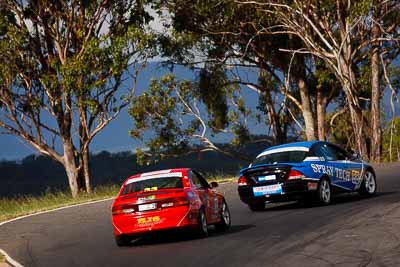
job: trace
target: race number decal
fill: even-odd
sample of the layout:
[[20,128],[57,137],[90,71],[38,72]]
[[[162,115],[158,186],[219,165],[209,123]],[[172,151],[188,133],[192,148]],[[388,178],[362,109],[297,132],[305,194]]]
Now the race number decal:
[[165,221],[165,218],[161,219],[160,216],[148,216],[150,217],[137,218],[137,224],[135,224],[139,227],[144,227],[153,226],[161,223]]

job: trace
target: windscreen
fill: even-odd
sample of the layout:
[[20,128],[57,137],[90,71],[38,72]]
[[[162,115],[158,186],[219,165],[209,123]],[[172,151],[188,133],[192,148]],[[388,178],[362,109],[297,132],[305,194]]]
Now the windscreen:
[[266,164],[287,163],[298,163],[303,161],[305,157],[307,152],[305,151],[285,151],[283,152],[279,152],[263,155],[257,158],[253,161],[252,165]]
[[183,188],[182,177],[164,177],[160,178],[154,178],[142,180],[136,181],[138,182],[133,182],[126,185],[122,193],[122,195],[138,192],[142,192],[155,191],[162,189],[168,189]]

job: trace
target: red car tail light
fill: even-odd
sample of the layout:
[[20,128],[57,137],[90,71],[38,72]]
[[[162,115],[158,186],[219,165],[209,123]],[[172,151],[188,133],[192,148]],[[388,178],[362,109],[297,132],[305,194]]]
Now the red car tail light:
[[175,199],[175,200],[162,203],[161,206],[163,208],[175,207],[180,206],[186,206],[190,204],[190,202],[187,198],[183,197],[179,197]]
[[185,206],[190,204],[190,202],[187,198],[183,197],[181,198],[179,198],[174,201],[174,206]]
[[133,213],[135,210],[131,207],[128,206],[128,207],[124,205],[117,205],[112,208],[112,215],[126,214]]
[[190,182],[189,178],[185,175],[182,179],[184,189],[185,188],[189,188],[190,186]]
[[288,180],[299,179],[305,178],[304,174],[299,171],[295,170],[291,170],[288,177]]
[[119,205],[115,206],[113,206],[112,209],[112,215],[116,215],[123,214],[122,211],[122,207]]
[[241,176],[238,180],[238,186],[243,186],[248,185],[246,178],[243,176]]

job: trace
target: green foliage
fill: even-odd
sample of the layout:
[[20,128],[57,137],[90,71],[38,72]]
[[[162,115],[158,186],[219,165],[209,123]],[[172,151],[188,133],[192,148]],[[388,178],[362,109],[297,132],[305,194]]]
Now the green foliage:
[[[227,131],[233,134],[232,144],[239,146],[248,141],[250,134],[243,123],[245,117],[251,116],[238,92],[239,88],[235,85],[224,84],[225,75],[219,68],[216,72],[200,73],[198,81],[178,80],[172,74],[168,74],[157,80],[152,80],[149,89],[141,95],[134,98],[128,112],[134,120],[134,128],[130,132],[131,136],[142,141],[145,147],[150,150],[145,152],[140,149],[137,150],[138,160],[141,164],[146,164],[183,153],[189,152],[194,144],[209,146],[206,140],[212,135]],[[211,79],[220,86],[210,83]],[[228,106],[228,102],[235,103]]]
[[329,136],[328,140],[334,143],[343,145],[344,148],[355,151],[356,145],[353,128],[351,122],[350,117],[345,111],[339,115],[335,117],[334,121],[332,121],[332,117],[335,116],[336,112],[332,112],[327,115],[327,122],[334,122],[330,126],[330,131],[331,135]]
[[382,150],[383,160],[387,162],[400,161],[400,117],[397,117],[387,123],[385,129],[384,127],[383,135]]
[[[2,132],[18,135],[29,143],[41,153],[50,156],[66,167],[81,170],[88,160],[83,160],[83,156],[88,150],[91,142],[97,133],[103,129],[127,104],[134,91],[134,80],[149,58],[155,54],[155,38],[148,25],[152,18],[144,8],[149,1],[109,1],[105,0],[97,1],[22,1],[6,0],[6,4],[0,3],[0,63],[0,123]],[[68,153],[73,154],[75,158],[67,160],[64,155]],[[61,144],[66,151],[58,148],[56,144]],[[67,177],[73,181],[79,177]],[[73,193],[78,192],[75,188],[71,188]]]
[[211,117],[209,124],[213,129],[222,129],[226,127],[228,122],[227,119],[227,114],[228,108],[227,104],[226,95],[228,93],[229,87],[228,89],[229,84],[227,81],[226,75],[222,67],[223,66],[212,66],[210,70],[206,68],[202,69],[199,76],[199,84],[197,88],[198,89],[196,93],[201,99],[204,102]]

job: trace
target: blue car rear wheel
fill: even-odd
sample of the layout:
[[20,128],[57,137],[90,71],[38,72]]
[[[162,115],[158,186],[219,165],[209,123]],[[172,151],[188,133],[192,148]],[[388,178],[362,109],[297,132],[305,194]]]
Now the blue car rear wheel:
[[326,205],[330,204],[332,196],[331,184],[330,183],[329,179],[328,179],[324,177],[320,180],[317,191],[318,195],[318,199],[321,204]]

